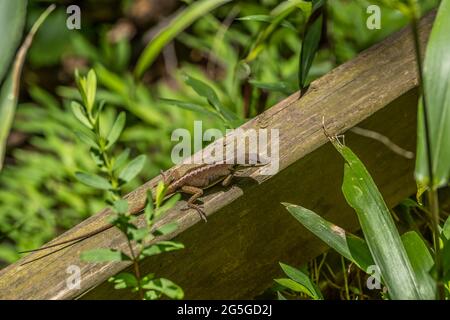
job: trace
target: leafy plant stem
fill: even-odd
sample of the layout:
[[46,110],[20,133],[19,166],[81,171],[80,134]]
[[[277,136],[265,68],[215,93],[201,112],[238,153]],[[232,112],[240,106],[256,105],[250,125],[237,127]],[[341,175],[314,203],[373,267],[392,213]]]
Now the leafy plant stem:
[[139,294],[141,300],[144,300],[145,298],[144,292],[141,283],[141,274],[139,266],[139,261],[137,258],[132,246],[130,239],[126,236],[127,240],[127,242],[133,262],[134,270],[137,281],[137,285]]
[[349,300],[350,300],[349,290],[348,283],[347,272],[345,264],[345,261],[343,256],[341,256],[342,271],[343,273],[344,280],[344,284],[346,299]]
[[439,299],[444,299],[445,295],[442,280],[442,261],[439,236],[439,222],[440,218],[439,213],[439,203],[437,189],[434,185],[433,163],[431,147],[431,143],[429,123],[428,108],[425,89],[424,91],[424,82],[423,67],[421,55],[421,50],[419,34],[418,19],[416,14],[413,14],[411,21],[415,48],[416,60],[418,70],[419,86],[420,99],[422,99],[422,103],[424,119],[425,138],[427,162],[429,179],[429,186],[427,194],[429,209],[431,213],[431,218],[433,233],[433,237],[435,260],[437,281],[438,295]]

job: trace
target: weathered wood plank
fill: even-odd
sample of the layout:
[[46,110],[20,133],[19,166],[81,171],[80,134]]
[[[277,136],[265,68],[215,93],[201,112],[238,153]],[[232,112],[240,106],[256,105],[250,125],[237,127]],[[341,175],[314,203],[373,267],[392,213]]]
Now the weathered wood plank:
[[[148,259],[142,265],[143,270],[173,279],[184,287],[187,298],[251,298],[266,288],[279,270],[277,262],[281,260],[293,264],[302,263],[322,252],[326,247],[296,223],[279,203],[283,201],[301,204],[316,211],[349,230],[357,228],[355,216],[345,203],[340,191],[342,176],[342,160],[326,141],[321,125],[324,116],[330,133],[340,133],[362,122],[361,126],[383,133],[403,147],[411,150],[415,150],[416,75],[412,39],[409,31],[403,31],[391,37],[314,82],[306,95],[299,100],[296,93],[242,126],[246,128],[278,128],[280,132],[280,173],[270,178],[251,173],[260,185],[243,180],[227,190],[212,190],[205,198],[205,206],[209,219],[207,224],[201,223],[196,212],[183,212],[179,210],[181,203],[160,222],[177,221],[180,225],[178,239],[185,243],[186,250]],[[79,253],[85,250],[100,247],[125,248],[125,241],[116,230],[112,229],[51,256],[24,266],[19,266],[21,261],[0,271],[0,299],[67,299],[76,297],[94,287],[84,298],[129,298],[126,292],[113,290],[104,281],[110,276],[127,267],[126,263],[89,264],[78,261]],[[413,161],[402,158],[375,141],[349,134],[346,141],[362,158],[373,175],[388,203],[392,206],[415,190],[412,175]],[[54,241],[60,241],[95,229],[104,223],[109,211],[105,210],[80,224]],[[81,269],[82,280],[80,289],[69,289],[66,285],[67,278],[66,267],[77,264]],[[130,194],[128,198],[131,206],[140,207],[144,200],[145,190],[158,180],[154,179]],[[422,43],[427,38],[434,16],[429,14],[421,23]],[[35,253],[24,259],[39,257],[44,253]]]

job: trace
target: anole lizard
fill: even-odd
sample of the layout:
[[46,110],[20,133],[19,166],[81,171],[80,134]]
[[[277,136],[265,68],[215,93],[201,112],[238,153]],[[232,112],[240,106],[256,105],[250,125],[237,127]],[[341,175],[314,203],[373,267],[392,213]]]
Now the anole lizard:
[[[203,195],[203,191],[221,182],[223,187],[230,184],[235,173],[245,166],[260,166],[265,164],[258,163],[251,165],[244,165],[221,163],[214,164],[192,165],[184,165],[166,174],[162,173],[163,180],[167,187],[165,199],[177,193],[182,193],[192,195],[187,202],[187,207],[181,210],[195,209],[206,223],[206,215],[199,205],[195,204],[196,200]],[[20,253],[34,252],[52,248],[67,244],[67,245],[50,253],[30,261],[25,262],[21,265],[27,264],[45,257],[90,237],[112,228],[113,224],[108,224],[85,234],[73,238],[32,250],[23,251]],[[136,215],[142,212],[144,208],[136,208],[128,214]],[[153,193],[153,201],[155,196]]]

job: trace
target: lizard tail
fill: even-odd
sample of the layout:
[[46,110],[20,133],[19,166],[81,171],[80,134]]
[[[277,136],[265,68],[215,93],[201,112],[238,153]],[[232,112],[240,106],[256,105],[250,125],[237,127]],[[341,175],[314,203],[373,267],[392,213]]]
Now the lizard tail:
[[40,251],[60,246],[66,244],[70,243],[70,244],[54,251],[44,256],[51,254],[69,246],[77,243],[85,239],[100,233],[109,229],[113,227],[113,225],[108,225],[93,231],[80,236],[75,237],[70,239],[51,244],[35,249],[20,251],[19,254],[21,254]]
[[[42,259],[49,256],[54,254],[60,251],[86,239],[88,238],[86,237],[76,240],[72,239],[74,242],[68,244],[51,252],[41,256],[28,261],[26,261],[20,264],[20,266],[23,266]],[[26,252],[32,252],[46,249],[44,248],[40,248],[40,249],[25,251]],[[60,245],[68,242],[66,241],[63,243],[59,243],[59,245]],[[45,248],[50,248],[54,246],[49,246]]]

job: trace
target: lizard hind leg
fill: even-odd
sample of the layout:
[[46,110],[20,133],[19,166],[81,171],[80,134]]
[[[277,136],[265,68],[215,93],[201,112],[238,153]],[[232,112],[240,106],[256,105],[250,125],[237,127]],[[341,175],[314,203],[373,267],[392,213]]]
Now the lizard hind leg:
[[185,186],[181,187],[181,192],[192,195],[189,199],[187,203],[187,207],[182,209],[182,210],[195,209],[199,214],[202,219],[206,222],[207,222],[206,214],[200,206],[194,203],[197,199],[203,195],[203,189],[197,187],[191,186]]

